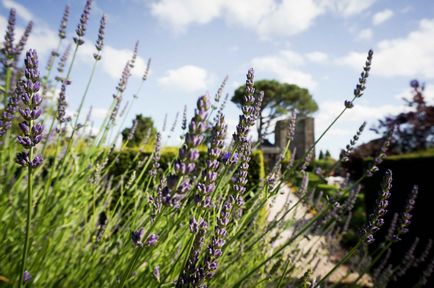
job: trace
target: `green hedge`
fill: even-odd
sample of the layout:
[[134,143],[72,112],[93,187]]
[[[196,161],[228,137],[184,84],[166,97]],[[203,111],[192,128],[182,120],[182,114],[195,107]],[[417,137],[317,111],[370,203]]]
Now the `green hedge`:
[[[117,159],[115,164],[111,166],[110,174],[116,177],[122,175],[128,170],[137,165],[147,157],[152,157],[152,150],[150,149],[127,148],[120,151],[116,151],[112,154],[111,159]],[[262,151],[258,150],[254,150],[249,163],[249,169],[247,189],[250,189],[258,186],[265,177],[264,159]],[[173,147],[162,148],[161,154],[160,165],[161,169],[166,170],[178,156],[178,148]],[[204,160],[206,159],[207,153],[206,147],[201,147],[200,149],[199,165],[205,165]]]
[[[434,229],[431,221],[433,213],[434,193],[434,149],[430,149],[422,151],[392,156],[385,159],[379,167],[380,171],[370,178],[365,179],[362,183],[366,201],[366,208],[368,213],[374,209],[375,203],[384,173],[388,169],[392,170],[393,176],[389,211],[385,218],[385,228],[380,230],[376,238],[379,244],[387,231],[391,218],[394,213],[402,213],[408,197],[414,184],[419,186],[419,193],[416,201],[415,208],[412,213],[413,215],[409,229],[409,233],[403,236],[403,240],[392,247],[392,251],[391,264],[397,264],[402,260],[402,256],[408,249],[411,245],[415,237],[420,237],[420,247],[426,244],[427,239],[434,239]],[[412,279],[416,279],[420,276],[417,270],[413,269],[408,272],[405,277],[399,279],[404,287],[409,287],[413,284]],[[372,160],[370,159],[364,159],[362,168],[366,168]],[[432,279],[426,287],[433,287]]]

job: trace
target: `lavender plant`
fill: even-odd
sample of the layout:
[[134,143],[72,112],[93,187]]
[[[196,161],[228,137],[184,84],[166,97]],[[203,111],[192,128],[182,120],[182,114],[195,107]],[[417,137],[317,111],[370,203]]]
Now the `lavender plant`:
[[[70,77],[77,49],[84,44],[92,2],[87,0],[75,33],[75,49],[68,67],[66,57],[59,62],[61,80],[56,115],[42,114],[42,89],[54,89],[50,73],[66,33],[70,7],[65,8],[58,34],[59,46],[54,49],[44,79],[40,79],[37,52],[31,49],[25,54],[23,78],[17,73],[20,68],[19,55],[31,30],[31,23],[18,44],[14,47],[15,11],[11,9],[2,56],[6,91],[15,85],[14,93],[5,93],[6,104],[1,114],[0,133],[5,140],[16,136],[8,129],[17,125],[21,131],[14,142],[1,146],[0,197],[0,285],[49,287],[323,287],[331,282],[334,272],[356,255],[368,264],[359,265],[360,276],[386,252],[394,242],[392,236],[371,258],[366,256],[365,244],[373,241],[374,235],[383,225],[383,218],[388,208],[392,176],[391,172],[387,171],[376,208],[355,245],[338,260],[323,261],[317,257],[330,247],[326,242],[337,243],[347,229],[361,181],[345,183],[340,193],[350,195],[346,200],[326,198],[309,180],[308,166],[313,148],[305,154],[305,161],[283,166],[283,160],[295,133],[295,114],[291,119],[287,147],[270,175],[261,175],[252,181],[252,168],[258,153],[249,132],[258,117],[264,94],[255,90],[254,69],[248,70],[241,115],[230,145],[225,145],[227,128],[224,115],[224,103],[218,108],[227,76],[216,93],[213,107],[206,95],[199,98],[191,121],[187,123],[186,108],[183,114],[184,142],[179,149],[164,147],[159,133],[153,151],[134,150],[125,146],[110,146],[109,135],[119,135],[113,131],[123,97],[127,98],[126,88],[134,65],[140,55],[137,42],[117,84],[113,102],[95,140],[90,142],[84,133],[78,133],[80,114],[98,62],[111,60],[103,58],[106,17],[102,16],[95,45],[94,64],[78,108],[72,132],[56,134],[42,149],[46,164],[42,166],[43,158],[36,150],[45,133],[41,119],[47,121],[51,116],[64,124],[66,120],[66,92],[72,83]],[[425,269],[417,286],[422,287],[432,272],[432,263],[428,263],[432,243],[428,242],[419,260],[409,261],[410,266],[394,267],[382,262],[374,276],[384,275],[382,282],[387,283],[394,272],[400,271],[398,277],[418,264]],[[374,52],[370,51],[352,99],[344,102],[344,109],[327,129],[325,134],[345,111],[352,108],[356,99],[364,94]],[[398,238],[408,231],[417,191],[413,190],[392,234]],[[122,124],[149,75],[150,59],[140,84],[126,108]],[[385,143],[378,156],[365,174],[373,173],[384,158],[387,148]],[[362,130],[362,126],[346,148],[346,155],[350,153]],[[334,262],[326,271],[318,272],[323,262]],[[132,151],[133,158],[125,160],[123,155]],[[127,141],[135,134],[131,128]],[[204,134],[211,131],[208,142]]]

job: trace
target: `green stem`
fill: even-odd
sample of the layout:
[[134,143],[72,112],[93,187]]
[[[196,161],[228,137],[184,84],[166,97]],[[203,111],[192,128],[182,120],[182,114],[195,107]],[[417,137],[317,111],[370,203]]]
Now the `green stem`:
[[293,236],[286,242],[278,248],[275,252],[252,269],[233,285],[233,287],[240,287],[241,284],[249,277],[255,272],[279,254],[287,247],[292,243],[301,235],[307,231],[310,227],[312,225],[328,212],[329,209],[325,209],[322,213],[320,213],[309,221],[297,234]]
[[83,105],[89,89],[96,69],[96,66],[98,62],[99,61],[95,60],[93,65],[89,79],[87,84],[83,95],[81,101],[77,110],[77,116],[75,122],[73,126],[73,129],[77,126]]
[[322,286],[319,286],[334,272],[343,264],[350,259],[362,243],[362,240],[358,240],[360,241],[346,254],[346,256],[341,259],[326,275],[322,277],[320,281],[318,282],[314,288],[318,288]]
[[[23,283],[23,277],[25,270],[25,266],[29,249],[29,245],[30,233],[32,208],[33,186],[33,181],[32,177],[33,171],[31,166],[28,166],[28,185],[27,190],[28,194],[27,198],[27,217],[26,232],[23,253],[20,268],[19,283],[19,287],[22,287]],[[33,147],[31,147],[29,153],[29,159],[33,159]],[[32,125],[31,120],[30,122],[30,128]]]

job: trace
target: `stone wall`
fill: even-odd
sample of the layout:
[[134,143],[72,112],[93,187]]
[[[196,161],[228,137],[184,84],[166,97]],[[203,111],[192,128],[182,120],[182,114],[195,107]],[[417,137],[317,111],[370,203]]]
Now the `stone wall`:
[[[290,150],[293,151],[296,147],[296,153],[295,158],[299,159],[304,157],[304,153],[313,145],[315,140],[314,129],[314,117],[305,117],[303,118],[297,119],[296,125],[295,136],[290,146]],[[275,129],[275,143],[273,147],[260,147],[263,152],[267,170],[272,168],[278,156],[285,148],[288,140],[290,119],[285,119],[276,122]],[[315,148],[313,151],[313,155],[315,155]]]

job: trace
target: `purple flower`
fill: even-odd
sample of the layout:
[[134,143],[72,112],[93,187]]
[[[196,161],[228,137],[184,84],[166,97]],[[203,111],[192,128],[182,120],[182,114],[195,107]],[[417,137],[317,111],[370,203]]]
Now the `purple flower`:
[[24,271],[23,277],[23,281],[26,283],[31,281],[32,279],[32,277],[29,271],[25,270],[27,271]]
[[238,162],[238,153],[235,152],[235,153],[226,152],[222,154],[222,162],[226,165],[230,165],[234,164]]
[[259,115],[263,97],[262,91],[256,99],[254,95],[255,94],[254,83],[254,69],[249,69],[247,74],[246,87],[246,93],[243,98],[242,109],[243,114],[239,118],[239,122],[236,128],[236,132],[232,135],[236,143],[239,144],[247,141],[248,134],[250,129],[254,124],[258,115]]
[[74,42],[78,45],[82,45],[84,42],[83,38],[85,35],[86,30],[92,4],[92,0],[87,0],[83,11],[81,15],[79,23],[77,26],[76,30],[76,34],[77,36],[73,38]]
[[151,62],[151,58],[149,58],[147,62],[147,63],[142,79],[144,81],[146,81],[149,73]]
[[399,222],[396,233],[393,237],[394,241],[399,241],[401,235],[405,234],[409,231],[408,228],[410,226],[411,222],[412,215],[411,213],[414,208],[415,203],[418,193],[418,187],[419,186],[415,185],[412,190],[410,194],[403,212],[400,216]]
[[24,72],[26,80],[19,82],[20,88],[17,88],[18,93],[21,93],[20,97],[23,101],[26,107],[18,110],[25,120],[19,126],[24,135],[22,136],[17,136],[17,142],[23,146],[26,149],[30,150],[30,153],[26,152],[21,152],[17,154],[16,161],[20,166],[29,166],[33,168],[40,166],[43,160],[42,155],[37,155],[31,160],[29,154],[33,154],[33,148],[42,140],[43,125],[35,121],[41,116],[42,111],[39,107],[42,101],[42,99],[38,93],[40,87],[38,65],[38,58],[35,50],[30,49],[26,54],[25,63],[25,72]]
[[68,21],[70,9],[70,6],[68,5],[66,5],[64,11],[61,22],[59,28],[58,35],[60,39],[65,39],[66,37],[66,32]]
[[18,84],[14,92],[9,95],[9,97],[7,105],[3,112],[3,113],[0,114],[0,137],[6,134],[7,130],[9,130],[11,126],[17,110],[21,94],[23,94],[23,86],[19,84]]
[[390,197],[390,192],[392,185],[392,170],[387,170],[385,174],[382,186],[382,189],[378,198],[376,206],[372,214],[370,214],[368,224],[363,229],[363,233],[366,238],[367,244],[373,243],[375,240],[373,236],[374,233],[377,232],[384,223],[383,217],[387,213],[387,209],[389,204],[388,200]]
[[27,25],[24,32],[15,49],[15,60],[16,62],[24,49],[27,42],[29,36],[32,30],[33,26],[33,22],[31,20]]
[[142,247],[143,245],[142,241],[144,236],[145,231],[143,227],[138,230],[131,233],[131,239],[133,243],[136,247]]
[[66,114],[66,109],[68,105],[66,101],[66,86],[64,82],[63,82],[61,86],[61,90],[60,90],[58,98],[57,113],[57,119],[61,124],[67,122],[67,118],[65,118]]
[[155,246],[157,243],[158,239],[158,235],[154,234],[151,234],[148,238],[145,243],[148,246]]
[[190,223],[190,228],[193,220],[195,228],[193,233],[196,234],[194,240],[190,254],[188,258],[187,263],[183,271],[182,270],[181,276],[178,281],[178,285],[193,287],[198,287],[203,273],[201,269],[197,266],[200,254],[204,241],[205,236],[208,226],[206,222],[201,217],[197,222],[193,217]]
[[69,57],[71,48],[71,44],[69,44],[66,48],[64,52],[59,61],[57,70],[58,70],[59,73],[63,73],[65,67]]
[[154,267],[153,271],[153,275],[159,283],[160,279],[160,268],[158,265]]
[[373,50],[369,50],[366,62],[360,77],[359,80],[359,82],[354,90],[354,96],[358,98],[362,96],[364,91],[366,88],[366,82],[369,75],[369,71],[370,71],[373,54]]
[[15,58],[14,37],[14,33],[16,22],[16,10],[12,7],[9,14],[8,23],[4,40],[3,47],[1,50],[2,54],[5,56],[3,60],[3,64],[7,67],[12,67],[14,63]]
[[104,46],[105,29],[106,25],[107,18],[106,15],[103,15],[100,21],[100,24],[98,34],[98,38],[95,45],[97,51],[98,52],[93,55],[95,60],[98,61],[101,59],[101,52]]
[[133,69],[135,65],[135,63],[138,53],[139,41],[136,41],[135,44],[133,51],[133,54],[131,59],[129,63],[130,69]]
[[414,79],[416,80],[412,80],[410,83],[410,86],[415,89],[419,88],[420,84],[419,84],[418,80]]

